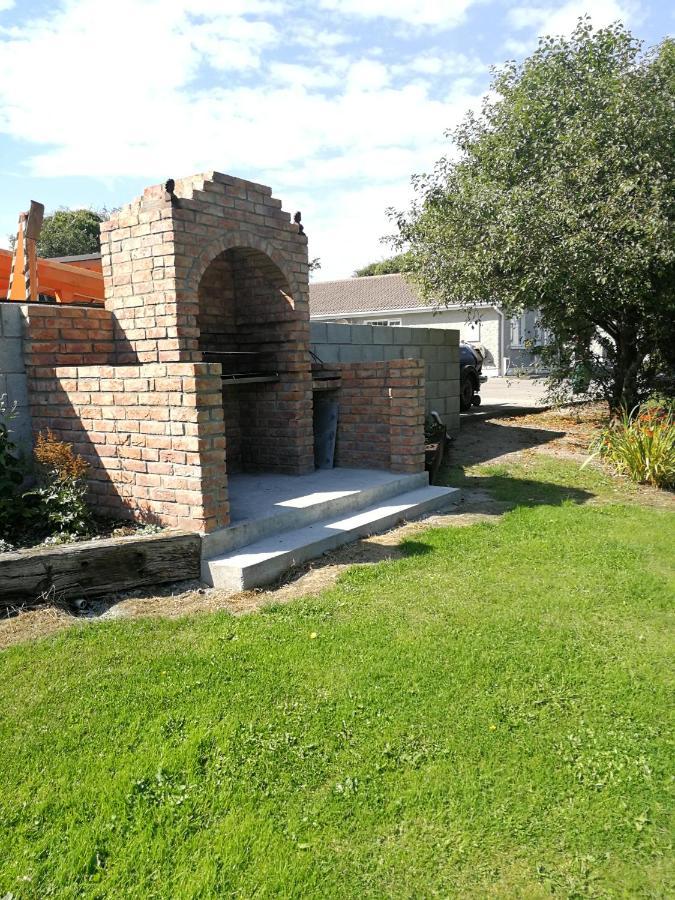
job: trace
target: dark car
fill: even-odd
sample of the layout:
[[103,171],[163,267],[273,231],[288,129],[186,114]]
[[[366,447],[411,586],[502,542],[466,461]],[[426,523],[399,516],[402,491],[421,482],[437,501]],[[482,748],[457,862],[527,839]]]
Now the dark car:
[[464,342],[460,342],[460,411],[467,411],[473,406],[479,406],[481,402],[480,391],[481,384],[487,381],[487,377],[482,375],[483,356],[478,349]]

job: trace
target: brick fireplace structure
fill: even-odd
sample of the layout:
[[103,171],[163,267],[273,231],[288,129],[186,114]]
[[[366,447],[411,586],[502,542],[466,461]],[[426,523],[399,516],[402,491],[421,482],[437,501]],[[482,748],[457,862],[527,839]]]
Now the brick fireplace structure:
[[[267,187],[216,172],[151,187],[101,226],[102,266],[105,285],[105,308],[32,305],[26,306],[26,362],[34,432],[50,428],[90,461],[90,486],[98,513],[130,517],[208,533],[229,524],[228,474],[250,470],[303,475],[314,469],[313,391],[327,388],[313,377],[309,338],[307,238]],[[423,470],[424,374],[419,360],[398,360],[386,364],[340,364],[329,387],[340,402],[343,427],[339,425],[336,464],[414,472]]]

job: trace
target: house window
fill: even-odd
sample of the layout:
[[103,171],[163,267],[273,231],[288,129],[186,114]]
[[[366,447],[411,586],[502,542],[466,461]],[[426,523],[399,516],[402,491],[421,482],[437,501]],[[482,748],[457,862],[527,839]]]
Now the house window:
[[511,347],[523,349],[533,345],[540,346],[550,343],[551,339],[550,331],[548,332],[539,325],[536,312],[529,311],[516,318],[511,319]]
[[377,320],[367,320],[365,324],[375,326],[383,326],[394,327],[401,326],[401,319],[381,319]]
[[510,324],[511,329],[510,342],[511,347],[516,348],[520,348],[522,345],[522,317],[521,317],[511,319]]

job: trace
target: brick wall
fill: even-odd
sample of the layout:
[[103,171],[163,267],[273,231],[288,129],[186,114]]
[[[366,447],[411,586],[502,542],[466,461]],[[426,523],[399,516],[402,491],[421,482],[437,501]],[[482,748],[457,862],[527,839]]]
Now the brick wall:
[[253,347],[266,353],[279,376],[279,382],[226,397],[228,422],[238,423],[238,434],[233,441],[232,468],[265,469],[298,473],[310,471],[313,466],[309,332],[307,239],[266,186],[213,172],[176,181],[173,197],[160,184],[147,189],[141,197],[102,224],[102,267],[105,283],[107,308],[114,313],[118,362],[216,361],[215,351],[245,351]]
[[114,360],[113,322],[110,312],[100,307],[70,306],[46,304],[27,304],[24,308],[26,312],[25,349],[27,367],[50,367],[66,365],[84,365],[109,364]]
[[341,385],[337,393],[340,408],[336,454],[336,465],[348,467],[381,468],[401,472],[418,472],[424,470],[424,365],[420,360],[407,359],[394,361],[339,363],[334,366],[341,372]]
[[205,358],[223,361],[224,371],[274,373],[277,377],[274,382],[224,387],[224,403],[229,446],[228,463],[229,470],[302,472],[311,467],[311,378],[308,348],[308,323],[294,306],[289,284],[281,270],[263,253],[255,249],[236,248],[224,251],[209,265],[199,284],[199,346]]
[[219,365],[183,363],[136,366],[70,366],[44,370],[33,382],[33,419],[35,431],[51,428],[60,439],[67,441],[90,463],[90,489],[96,514],[130,518],[198,531],[212,530],[229,522],[225,466],[225,443]]

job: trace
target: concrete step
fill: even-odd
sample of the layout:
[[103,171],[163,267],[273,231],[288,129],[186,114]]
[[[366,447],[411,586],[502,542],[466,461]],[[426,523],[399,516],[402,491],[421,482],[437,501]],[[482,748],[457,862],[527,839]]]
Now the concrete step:
[[298,529],[272,535],[230,552],[202,560],[202,579],[210,585],[235,591],[263,585],[272,581],[289,568],[319,556],[329,550],[363,536],[388,529],[402,520],[415,519],[459,501],[460,493],[459,489],[433,486],[429,486],[402,493],[345,517],[338,514]]
[[337,468],[330,470],[322,470],[303,476],[281,476],[264,473],[257,475],[237,475],[231,478],[229,487],[231,507],[236,517],[229,526],[203,536],[202,558],[212,557],[246,546],[278,532],[296,530],[330,517],[334,518],[365,509],[387,499],[428,485],[428,473],[404,474],[375,470]]

